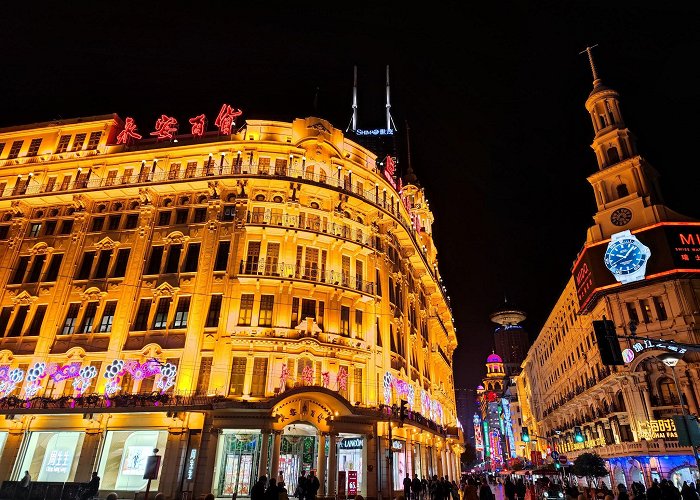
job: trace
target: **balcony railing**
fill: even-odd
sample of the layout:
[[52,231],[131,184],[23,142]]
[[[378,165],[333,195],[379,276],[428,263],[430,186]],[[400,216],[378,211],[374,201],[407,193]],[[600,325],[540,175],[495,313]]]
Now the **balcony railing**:
[[277,214],[267,211],[263,213],[247,212],[246,223],[250,225],[262,225],[286,227],[290,227],[328,234],[348,240],[354,241],[366,246],[372,246],[372,238],[359,228],[353,228],[345,224],[340,224],[316,219],[306,214],[306,216],[282,214]]
[[240,260],[239,275],[259,276],[286,279],[296,279],[309,281],[317,283],[324,283],[333,286],[338,286],[359,291],[366,294],[374,295],[374,283],[363,279],[358,276],[353,276],[348,273],[318,269],[317,265],[299,265],[280,263],[270,259],[261,259],[257,260]]

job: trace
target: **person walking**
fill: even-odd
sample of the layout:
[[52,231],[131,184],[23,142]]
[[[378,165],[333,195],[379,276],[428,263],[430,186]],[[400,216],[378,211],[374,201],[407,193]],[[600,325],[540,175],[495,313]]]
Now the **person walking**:
[[89,500],[98,495],[99,490],[100,478],[97,472],[93,471],[90,481],[86,484],[83,492],[81,496],[81,500]]
[[31,483],[31,476],[28,471],[25,470],[24,476],[22,478],[20,482],[21,493],[20,498],[29,498],[29,491]]
[[504,485],[503,485],[505,497],[509,500],[515,500],[516,492],[516,487],[512,480],[511,480],[509,476],[505,481]]
[[306,483],[306,500],[316,500],[316,496],[318,491],[320,487],[320,483],[318,478],[316,476],[313,470],[309,472],[309,476]]
[[414,473],[414,477],[411,483],[411,489],[413,497],[413,500],[420,500],[420,493],[422,488],[422,484],[420,479],[419,478],[417,473]]
[[277,485],[277,480],[274,478],[270,478],[267,488],[265,491],[264,498],[266,500],[279,500],[279,493]]
[[403,478],[404,499],[407,500],[411,500],[411,491],[412,481],[410,477],[408,472],[407,471],[404,480]]
[[250,496],[252,500],[265,500],[265,491],[267,483],[267,479],[266,475],[262,475],[264,476],[260,476],[258,480],[251,489]]
[[306,489],[307,479],[305,475],[305,471],[302,470],[298,478],[297,485],[293,494],[294,497],[301,500],[305,498],[306,494]]

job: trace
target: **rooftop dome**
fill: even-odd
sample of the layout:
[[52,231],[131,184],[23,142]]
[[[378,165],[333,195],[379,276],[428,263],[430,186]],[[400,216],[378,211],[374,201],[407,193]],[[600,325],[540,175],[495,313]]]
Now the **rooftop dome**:
[[502,358],[497,354],[493,353],[487,357],[487,363],[502,363]]

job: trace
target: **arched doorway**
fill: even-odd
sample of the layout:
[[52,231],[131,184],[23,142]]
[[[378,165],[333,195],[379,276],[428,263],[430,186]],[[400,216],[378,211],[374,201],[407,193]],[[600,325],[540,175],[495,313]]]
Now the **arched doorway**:
[[643,484],[645,484],[645,482],[639,466],[635,463],[630,467],[629,474],[630,480],[633,482],[637,482]]
[[279,472],[277,477],[278,483],[281,479],[285,483],[289,496],[293,494],[296,488],[299,477],[303,470],[305,475],[316,468],[316,460],[319,444],[316,428],[312,425],[301,422],[296,422],[285,426],[283,431],[280,446]]
[[620,484],[627,486],[627,483],[625,475],[623,469],[618,465],[616,466],[615,466],[613,474],[614,474],[614,487],[616,487]]

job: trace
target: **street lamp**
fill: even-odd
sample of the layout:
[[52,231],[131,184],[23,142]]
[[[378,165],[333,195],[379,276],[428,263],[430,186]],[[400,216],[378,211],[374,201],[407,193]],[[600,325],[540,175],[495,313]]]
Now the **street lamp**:
[[[667,353],[657,356],[665,365],[671,368],[672,374],[677,391],[683,417],[683,423],[687,435],[690,436],[690,429],[688,428],[687,413],[683,396],[677,377],[675,370],[675,367],[680,359],[676,354]],[[698,470],[700,474],[700,459],[698,456],[698,447],[694,445],[691,440],[691,445]]]

